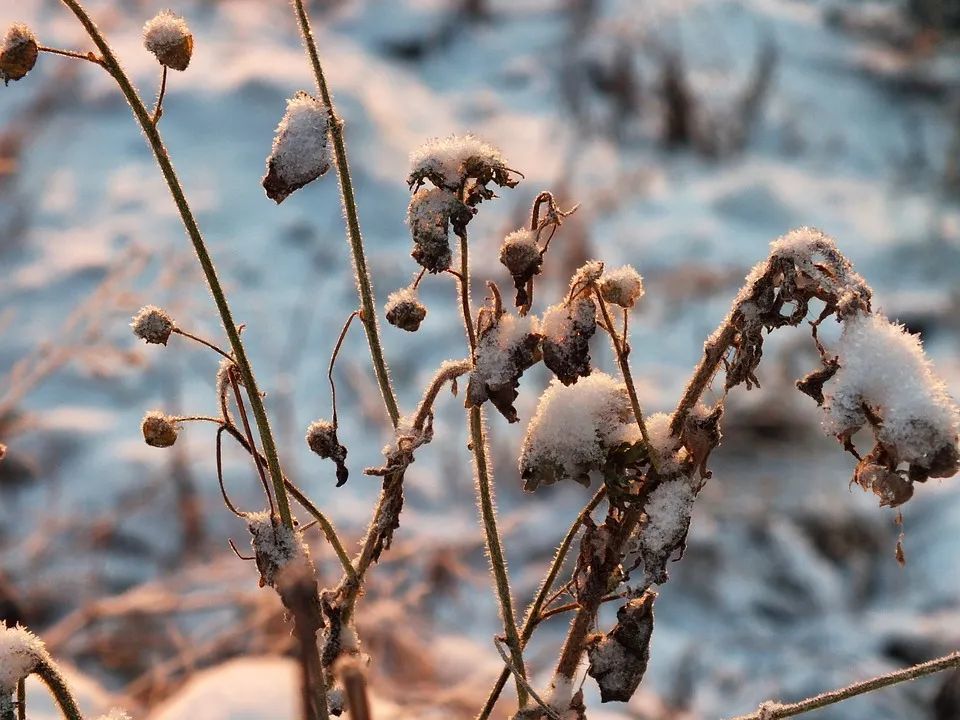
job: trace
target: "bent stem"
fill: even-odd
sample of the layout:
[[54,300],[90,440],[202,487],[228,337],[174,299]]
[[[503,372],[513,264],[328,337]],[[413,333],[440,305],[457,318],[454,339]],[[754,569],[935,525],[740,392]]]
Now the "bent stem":
[[335,161],[347,228],[347,233],[352,252],[355,275],[362,309],[360,316],[367,338],[373,366],[384,404],[393,426],[398,425],[400,414],[380,341],[372,284],[367,267],[352,181],[348,164],[343,133],[343,123],[336,113],[320,61],[309,18],[303,0],[294,0],[293,4],[302,38],[308,54],[321,97],[329,112],[331,137],[333,141]]
[[250,403],[260,436],[276,498],[279,514],[284,525],[292,529],[293,523],[283,481],[283,476],[275,443],[258,386],[214,265],[157,127],[139,95],[103,36],[91,18],[77,0],[61,0],[78,19],[100,52],[102,64],[115,80],[126,99],[152,150],[192,243],[219,313],[233,353],[234,359],[248,393]]
[[923,663],[834,690],[795,703],[785,704],[770,702],[762,704],[757,712],[739,716],[733,720],[779,720],[826,707],[857,696],[900,683],[913,680],[943,670],[960,667],[960,650],[948,655]]
[[34,671],[49,689],[55,700],[61,712],[66,720],[83,720],[81,713],[63,677],[55,666],[50,662],[44,660],[38,663]]
[[[492,482],[487,457],[487,442],[482,413],[480,407],[473,407],[468,410],[470,444],[474,461],[479,506],[491,568],[493,575],[503,623],[505,639],[510,651],[515,673],[519,708],[525,707],[528,695],[525,686],[525,668],[522,652],[522,646],[517,630],[505,558],[502,548],[502,542],[497,524]],[[460,239],[461,251],[460,296],[465,328],[470,346],[471,356],[475,362],[476,346],[476,335],[470,307],[470,283],[468,245],[465,231]]]

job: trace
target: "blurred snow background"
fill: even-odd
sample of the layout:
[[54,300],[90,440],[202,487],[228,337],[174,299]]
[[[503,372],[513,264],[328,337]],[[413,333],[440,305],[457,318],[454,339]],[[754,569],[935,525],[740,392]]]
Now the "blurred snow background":
[[[495,253],[503,236],[521,223],[536,192],[548,188],[582,209],[558,233],[534,311],[555,300],[571,270],[589,256],[640,268],[649,290],[632,322],[632,361],[647,410],[669,410],[749,266],[765,256],[770,240],[800,224],[828,231],[875,289],[879,307],[920,334],[955,396],[960,395],[960,168],[960,75],[954,2],[907,2],[540,0],[325,0],[312,6],[321,53],[346,129],[360,211],[379,303],[414,274],[405,221],[407,152],[429,137],[470,130],[498,146],[526,180],[483,207],[470,229],[476,279],[510,285]],[[246,543],[244,527],[223,508],[216,485],[211,428],[191,426],[171,453],[143,446],[138,420],[149,406],[188,414],[213,412],[216,359],[174,339],[166,349],[138,347],[125,324],[145,301],[166,306],[182,326],[218,338],[217,321],[167,192],[121,96],[102,71],[46,56],[30,76],[0,92],[0,437],[11,449],[0,469],[0,613],[31,625],[82,679],[90,710],[120,702],[154,720],[291,717],[289,638],[274,597],[226,547],[227,536]],[[786,332],[769,342],[759,390],[732,396],[712,481],[697,506],[687,552],[662,590],[649,675],[629,707],[593,707],[596,718],[713,718],[747,711],[766,698],[792,699],[960,647],[960,491],[955,480],[929,482],[904,509],[906,568],[896,566],[894,516],[848,484],[852,463],[819,429],[815,407],[791,387],[815,362],[807,335]],[[186,17],[197,39],[191,68],[171,76],[161,129],[225,282],[273,416],[288,470],[351,539],[360,537],[378,488],[360,469],[378,463],[386,429],[360,332],[349,336],[338,366],[342,441],[350,448],[351,482],[336,490],[331,465],[311,457],[301,438],[308,421],[330,413],[325,368],[340,325],[356,303],[335,180],[329,176],[275,207],[258,184],[285,98],[313,85],[288,6],[251,0],[183,0],[172,8]],[[460,401],[444,395],[434,441],[410,470],[398,543],[375,573],[360,615],[382,717],[472,717],[501,666],[489,640],[499,626],[484,570]],[[491,415],[498,495],[518,607],[527,604],[558,541],[590,492],[576,486],[523,495],[515,463],[521,432],[548,377],[540,370],[524,376],[517,427]],[[382,327],[392,373],[407,409],[441,360],[465,355],[451,282],[430,276],[420,290],[431,314],[415,336]],[[820,711],[821,720],[960,719],[960,676],[941,676]],[[140,25],[169,2],[89,3],[145,97],[159,81],[155,59],[139,44]],[[89,47],[71,15],[53,0],[9,0],[0,6],[0,24],[28,21],[48,46]],[[527,653],[538,678],[549,677],[565,624],[559,618],[542,627]],[[226,477],[235,499],[250,510],[261,502],[253,472],[230,451]],[[690,122],[667,135],[665,117],[686,102]],[[317,543],[322,578],[336,580],[336,558]],[[601,337],[593,355],[613,370]],[[46,717],[38,691],[30,716]]]

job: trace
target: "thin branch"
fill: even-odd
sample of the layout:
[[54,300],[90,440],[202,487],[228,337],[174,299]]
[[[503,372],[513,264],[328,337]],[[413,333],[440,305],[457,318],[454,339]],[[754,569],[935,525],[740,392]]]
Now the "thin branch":
[[260,454],[256,449],[256,445],[251,430],[242,396],[237,379],[232,371],[232,367],[227,369],[229,380],[234,392],[235,397],[245,434],[249,445],[256,451],[251,453],[259,476],[261,480],[272,514],[276,511],[272,495],[261,460]]
[[205,339],[177,327],[173,327],[172,332],[194,341],[211,349],[232,362],[234,362],[234,358],[228,353],[213,343]]
[[755,713],[739,716],[732,720],[777,720],[795,716],[831,705],[870,692],[948,669],[960,667],[960,650],[945,656],[831,691],[794,703],[784,704],[769,702],[763,703]]
[[359,313],[359,311],[353,311],[349,316],[345,322],[333,349],[329,363],[328,370],[328,378],[331,390],[332,418],[332,423],[335,429],[338,427],[337,407],[336,398],[336,386],[333,377],[333,373],[336,360],[352,321]]
[[517,682],[521,684],[530,696],[543,710],[546,715],[554,720],[562,720],[561,716],[541,698],[537,692],[532,688],[524,676],[513,663],[499,643],[504,642],[503,638],[494,637],[494,645],[506,665],[514,676]]
[[102,59],[97,57],[92,51],[85,53],[42,46],[38,46],[37,51],[42,52],[87,61],[105,68],[106,66]]
[[166,65],[162,65],[162,71],[161,82],[155,107],[152,116],[152,120],[155,126],[162,115],[163,111],[162,104],[165,96],[167,81],[168,69]]
[[226,490],[223,475],[222,448],[222,434],[227,429],[225,425],[222,425],[217,431],[215,443],[216,465],[219,487],[220,487],[223,499],[226,505],[231,512],[238,517],[245,519],[246,515],[238,509],[230,499]]

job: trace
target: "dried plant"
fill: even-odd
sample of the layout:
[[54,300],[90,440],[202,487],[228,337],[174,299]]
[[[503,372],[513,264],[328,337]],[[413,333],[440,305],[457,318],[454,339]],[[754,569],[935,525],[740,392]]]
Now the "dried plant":
[[[917,483],[957,472],[960,413],[913,337],[872,309],[872,291],[828,237],[808,227],[792,231],[773,243],[769,257],[752,270],[725,320],[706,341],[703,356],[672,413],[646,416],[641,407],[630,367],[629,315],[644,293],[641,275],[630,266],[609,270],[593,259],[575,271],[564,294],[538,318],[533,312],[534,288],[554,236],[575,208],[562,209],[549,191],[536,195],[528,224],[505,237],[499,257],[516,289],[514,308],[507,307],[497,284],[488,280],[488,302],[473,312],[469,227],[482,205],[523,178],[495,147],[470,135],[431,140],[410,155],[408,221],[413,243],[411,257],[422,269],[410,286],[390,294],[384,313],[391,324],[414,333],[428,316],[415,291],[426,276],[444,274],[454,278],[466,338],[465,359],[442,363],[412,413],[401,414],[385,359],[349,168],[343,126],[326,83],[304,2],[294,0],[293,7],[317,86],[315,95],[300,90],[289,100],[267,160],[264,190],[277,203],[334,168],[338,177],[359,300],[337,337],[330,362],[331,414],[306,428],[306,443],[321,459],[330,461],[338,486],[346,482],[348,450],[339,439],[333,367],[354,318],[362,325],[387,418],[395,430],[381,466],[364,472],[382,479],[382,490],[357,556],[351,557],[330,520],[285,476],[255,375],[217,273],[159,132],[168,69],[187,70],[195,39],[184,20],[166,11],[145,24],[144,43],[160,64],[160,89],[154,110],[148,110],[102,34],[78,0],[61,0],[83,25],[96,50],[81,52],[43,47],[27,27],[13,26],[2,49],[4,79],[26,76],[41,52],[97,64],[116,81],[146,137],[195,250],[227,335],[227,347],[193,333],[161,308],[145,306],[131,322],[135,335],[148,343],[169,346],[182,339],[200,344],[222,358],[216,382],[217,416],[179,416],[157,410],[146,413],[141,430],[148,445],[170,447],[188,422],[207,422],[216,426],[216,466],[224,503],[250,530],[252,555],[239,557],[255,561],[261,586],[275,590],[292,623],[301,674],[301,716],[309,720],[349,712],[354,719],[371,717],[366,670],[368,661],[355,622],[368,571],[390,547],[401,520],[405,473],[433,437],[434,406],[444,385],[468,376],[464,402],[479,514],[504,633],[493,640],[505,666],[478,717],[488,718],[511,676],[517,691],[516,718],[586,718],[584,693],[577,679],[584,660],[604,702],[629,700],[647,670],[658,586],[668,581],[667,562],[683,550],[697,497],[711,476],[708,460],[719,442],[726,394],[737,386],[756,387],[766,334],[808,321],[821,365],[796,383],[823,408],[825,424],[857,462],[852,481],[877,495],[881,505],[896,507],[910,500]],[[518,471],[528,491],[567,480],[601,485],[566,533],[522,622],[516,613],[497,515],[484,406],[489,401],[511,424],[520,420],[515,406],[522,374],[541,361],[556,377],[541,397],[524,437]],[[35,672],[48,684],[68,719],[81,716],[42,644],[22,628],[1,628],[0,720],[24,715],[23,678]],[[523,648],[547,617],[574,613],[549,686],[540,692],[529,681]],[[264,491],[264,509],[244,512],[229,498],[222,477],[222,445],[225,434],[245,451]],[[761,705],[756,718],[785,718],[870,689],[960,664],[955,655],[805,703]],[[338,584],[322,589],[303,532],[316,523],[344,569]],[[619,378],[594,368],[588,342],[601,329],[610,340]],[[817,332],[831,318],[842,326],[841,339],[829,350]],[[608,601],[621,604],[613,628],[598,628],[599,609]],[[722,396],[709,406],[704,395],[722,370]],[[862,453],[853,438],[863,428],[873,435],[873,447]],[[576,547],[573,573],[560,583],[564,561]],[[295,501],[312,519],[301,526],[291,507]]]

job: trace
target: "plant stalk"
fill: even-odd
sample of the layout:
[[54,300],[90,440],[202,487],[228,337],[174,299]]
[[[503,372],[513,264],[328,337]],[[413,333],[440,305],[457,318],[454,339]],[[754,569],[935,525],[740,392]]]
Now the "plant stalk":
[[40,661],[34,671],[50,690],[61,712],[66,720],[83,720],[81,713],[64,679],[57,668],[47,661]]

